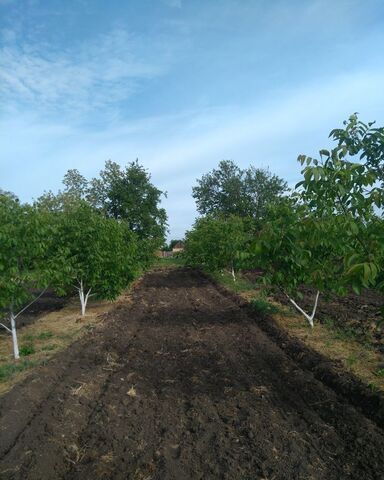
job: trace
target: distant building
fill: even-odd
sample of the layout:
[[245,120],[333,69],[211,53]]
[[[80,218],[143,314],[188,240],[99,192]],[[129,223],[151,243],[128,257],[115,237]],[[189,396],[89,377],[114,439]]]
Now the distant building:
[[173,248],[172,251],[174,253],[182,252],[184,249],[184,243],[180,241],[176,243]]

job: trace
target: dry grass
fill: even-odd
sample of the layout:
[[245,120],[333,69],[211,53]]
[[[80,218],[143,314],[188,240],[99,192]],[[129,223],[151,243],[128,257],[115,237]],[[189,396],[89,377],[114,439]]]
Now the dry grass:
[[[270,314],[280,326],[292,336],[298,337],[301,341],[317,351],[333,360],[341,362],[345,370],[350,371],[373,389],[384,392],[384,381],[383,356],[367,342],[363,342],[348,333],[331,325],[316,323],[312,330],[308,325],[304,317],[297,314],[290,308],[278,303],[274,299],[264,297],[263,288],[249,284],[248,288],[236,292],[249,303],[256,299],[263,303],[268,302],[277,313]],[[219,275],[214,278],[224,286],[232,291],[236,291],[231,282],[223,280]]]
[[127,391],[127,395],[133,398],[137,396],[137,394],[136,390],[132,385],[131,388]]
[[[0,378],[0,395],[9,390],[12,386],[26,377],[37,366],[45,363],[56,353],[66,348],[73,342],[92,329],[102,321],[104,315],[121,301],[127,302],[127,298],[123,295],[114,302],[90,300],[85,317],[80,317],[80,309],[78,300],[74,298],[63,309],[40,316],[33,324],[26,326],[19,330],[18,335],[19,346],[21,350],[25,347],[32,347],[34,353],[21,357],[20,361],[16,363],[13,358],[11,335],[1,335],[0,340],[0,369],[3,373],[3,378]],[[78,394],[84,394],[86,389],[80,388]]]
[[317,323],[313,329],[306,325],[304,318],[296,315],[288,315],[280,314],[272,315],[279,325],[291,334],[295,336],[315,350],[320,352],[333,360],[340,361],[345,369],[351,372],[368,384],[375,390],[379,390],[384,392],[384,376],[378,375],[379,367],[383,360],[382,355],[374,349],[367,343],[363,343],[356,338],[351,337],[347,335],[343,336],[342,332],[334,327],[328,325]]

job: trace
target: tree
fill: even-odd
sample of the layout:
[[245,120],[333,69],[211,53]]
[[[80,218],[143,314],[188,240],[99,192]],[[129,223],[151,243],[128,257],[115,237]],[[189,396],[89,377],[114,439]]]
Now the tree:
[[236,272],[242,264],[250,237],[246,225],[246,221],[239,217],[234,216],[217,218],[217,217],[207,216],[196,220],[193,229],[186,234],[186,242],[183,256],[189,265],[202,267],[209,271],[214,271],[224,269],[228,269],[231,273],[234,281],[236,281]]
[[286,183],[276,175],[272,175],[268,170],[254,168],[252,166],[244,170],[239,168],[233,161],[225,160],[220,162],[218,168],[213,170],[201,178],[197,180],[197,186],[193,187],[193,197],[195,198],[198,212],[203,215],[213,214],[214,215],[235,215],[243,217],[249,217],[259,220],[263,218],[268,204],[273,202],[286,191],[287,187]]
[[6,313],[10,323],[10,327],[1,322],[1,325],[12,335],[14,355],[15,359],[19,359],[19,352],[17,339],[16,318],[37,299],[32,300],[32,291],[37,289],[46,290],[49,280],[49,271],[47,267],[46,256],[49,246],[49,240],[50,236],[49,227],[44,216],[40,215],[36,209],[27,205],[20,204],[14,195],[10,195],[3,192],[0,196],[0,240],[1,244],[0,255],[0,310]]
[[64,176],[63,183],[65,187],[64,192],[65,193],[78,199],[84,199],[88,191],[88,182],[85,177],[81,175],[77,169],[70,169]]
[[124,170],[117,164],[111,161],[106,162],[105,169],[100,172],[100,178],[91,180],[88,192],[88,200],[94,205],[104,211],[108,217],[125,220],[132,231],[136,233],[140,239],[150,239],[154,241],[157,247],[163,243],[167,225],[167,216],[165,210],[159,207],[161,197],[165,194],[151,183],[150,174],[136,161],[129,164]]
[[[382,152],[384,147],[382,129],[375,129],[370,133],[372,124],[364,125],[354,114],[345,125],[345,129],[332,130],[330,136],[339,141],[337,146],[329,151],[324,149],[320,151],[320,159],[314,159],[303,155],[299,155],[299,162],[306,165],[302,171],[303,180],[296,185],[296,192],[292,197],[271,208],[254,245],[255,262],[265,270],[265,282],[278,286],[288,297],[293,305],[304,315],[312,327],[316,310],[319,293],[329,291],[344,295],[351,286],[358,294],[363,287],[383,288],[384,239],[384,223],[380,215],[383,204],[383,190],[379,187],[382,159],[374,157],[374,152]],[[304,284],[318,289],[311,316],[303,311],[293,298],[299,286]],[[359,155],[358,161],[352,162],[351,157]]]
[[368,168],[373,171],[382,188],[384,187],[384,127],[374,128],[375,122],[364,123],[358,119],[357,112],[349,117],[348,121],[343,121],[345,129],[335,129],[331,131],[330,136],[334,140],[338,142],[338,150],[351,156],[358,156],[360,161],[363,161]]
[[[320,292],[333,291],[342,292],[340,277],[343,266],[341,259],[343,246],[334,239],[340,236],[338,217],[325,218],[320,221],[313,216],[307,206],[298,202],[297,198],[292,197],[283,199],[277,204],[270,207],[267,214],[267,219],[256,233],[251,252],[250,261],[264,272],[262,279],[263,283],[279,289],[300,312],[304,315],[311,327],[313,327]],[[301,285],[311,286],[317,290],[312,311],[310,315],[302,309],[294,298],[299,295],[298,290]]]
[[67,204],[64,210],[57,215],[56,219],[57,225],[55,246],[51,253],[50,261],[54,268],[55,273],[52,283],[59,294],[69,293],[74,287],[78,292],[81,306],[81,314],[85,315],[87,303],[90,296],[95,295],[100,298],[113,300],[134,277],[139,268],[137,257],[137,243],[135,235],[129,228],[126,222],[106,218],[83,200],[78,200],[71,204]]
[[383,267],[384,232],[382,219],[384,200],[383,180],[384,128],[372,128],[373,122],[367,125],[359,121],[355,113],[344,123],[345,129],[332,130],[330,136],[339,142],[333,150],[320,149],[320,159],[299,155],[299,161],[307,166],[302,171],[304,178],[297,186],[301,200],[310,206],[311,213],[316,219],[333,218],[337,217],[339,231],[343,233],[334,239],[338,246],[344,245],[342,258],[345,266],[343,281],[349,281],[350,286],[358,293],[362,287],[375,286],[382,286],[378,280]]

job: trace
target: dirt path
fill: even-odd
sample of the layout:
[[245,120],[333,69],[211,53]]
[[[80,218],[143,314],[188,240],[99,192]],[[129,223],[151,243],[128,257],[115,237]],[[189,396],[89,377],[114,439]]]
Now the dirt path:
[[384,479],[383,431],[288,357],[258,327],[242,310],[198,273],[181,269],[149,273],[131,295],[133,299],[110,313],[104,325],[57,356],[55,360],[0,399],[0,479],[68,480],[87,479],[155,480],[212,479],[259,480],[298,479]]

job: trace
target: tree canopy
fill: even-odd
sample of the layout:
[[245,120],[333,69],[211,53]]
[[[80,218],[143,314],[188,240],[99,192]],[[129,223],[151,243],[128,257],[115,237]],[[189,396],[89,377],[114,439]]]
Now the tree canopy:
[[120,292],[134,277],[139,267],[137,263],[137,246],[136,235],[131,231],[126,223],[107,218],[83,200],[78,200],[67,206],[56,218],[55,241],[49,259],[53,266],[52,286],[61,294],[71,292],[74,285],[79,291],[84,315],[86,303],[81,296],[91,292],[100,298],[111,299],[115,298]]
[[[346,293],[352,289],[357,293],[368,287],[384,290],[384,221],[383,217],[384,197],[384,128],[376,127],[373,121],[365,125],[354,113],[344,124],[344,128],[333,129],[329,136],[335,143],[334,148],[320,150],[318,159],[300,155],[298,159],[303,167],[301,180],[290,195],[282,195],[286,188],[285,182],[267,172],[251,168],[243,170],[230,161],[222,161],[218,168],[203,176],[193,191],[199,213],[206,216],[198,220],[186,237],[186,259],[209,270],[223,268],[230,258],[241,260],[240,265],[249,268],[262,268],[264,282],[284,292],[290,300],[306,317],[312,326],[320,292]],[[302,284],[318,290],[312,314],[305,313],[293,298],[300,295],[299,288]],[[258,219],[256,229],[254,222],[243,223],[244,232],[250,235],[251,240],[238,243],[240,226],[231,230],[225,223],[233,212],[243,218]]]
[[242,169],[230,160],[224,160],[219,163],[218,168],[214,169],[197,180],[197,186],[193,187],[193,196],[196,202],[198,212],[203,215],[218,214],[226,216],[235,215],[242,217],[251,217],[257,220],[262,219],[265,214],[266,210],[268,204],[273,202],[287,190],[287,186],[286,182],[275,175],[271,174],[268,170],[256,168],[252,166],[246,169]]
[[126,220],[131,230],[138,234],[139,238],[163,240],[167,226],[167,217],[165,209],[160,207],[161,197],[166,194],[154,186],[151,182],[150,173],[136,161],[129,163],[124,170],[115,162],[107,161],[104,169],[100,173],[100,178],[94,178],[89,184],[87,195],[88,200],[95,206],[103,210],[108,217]]
[[220,217],[208,216],[197,219],[192,230],[186,234],[186,248],[184,252],[184,256],[186,263],[192,266],[200,266],[209,271],[228,269],[232,274],[235,281],[235,273],[243,263],[244,256],[250,239],[249,228],[245,219],[233,215],[228,217]]

